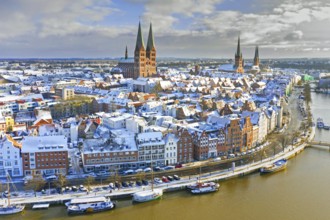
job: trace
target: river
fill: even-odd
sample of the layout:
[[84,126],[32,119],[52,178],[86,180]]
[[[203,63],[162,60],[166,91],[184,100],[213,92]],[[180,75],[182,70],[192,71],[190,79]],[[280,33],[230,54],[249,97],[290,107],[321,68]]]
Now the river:
[[[24,213],[12,216],[2,217],[1,219],[17,220],[22,219],[41,220],[45,219],[50,220],[71,219],[84,220],[91,219],[106,220],[110,219],[115,220],[125,220],[132,219],[136,220],[153,219],[157,220],[182,219],[196,220],[205,219],[232,219],[249,220],[259,219],[276,220],[297,219],[301,220],[320,219],[330,219],[330,192],[329,188],[330,180],[330,152],[325,149],[308,148],[296,157],[290,160],[285,171],[269,175],[261,176],[257,173],[247,176],[227,181],[221,183],[221,189],[218,193],[199,196],[193,196],[184,191],[165,194],[162,200],[143,204],[134,205],[128,200],[119,201],[116,209],[112,211],[92,215],[68,217],[65,208],[61,206],[52,207],[47,210],[34,211],[27,209]],[[315,119],[321,116],[326,124],[330,124],[330,95],[317,94],[312,93],[312,111]],[[330,131],[317,131],[315,140],[330,141]]]

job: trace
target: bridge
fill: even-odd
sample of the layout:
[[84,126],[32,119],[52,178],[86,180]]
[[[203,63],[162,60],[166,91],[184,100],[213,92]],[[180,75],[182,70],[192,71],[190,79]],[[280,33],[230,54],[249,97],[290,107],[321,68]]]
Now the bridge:
[[330,149],[330,142],[322,141],[310,141],[312,142],[308,142],[307,145],[311,147],[329,147],[329,151]]

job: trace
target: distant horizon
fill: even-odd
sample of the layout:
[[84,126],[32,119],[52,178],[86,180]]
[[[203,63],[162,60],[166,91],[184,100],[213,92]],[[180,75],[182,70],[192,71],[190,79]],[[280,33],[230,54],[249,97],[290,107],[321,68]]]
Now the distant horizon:
[[[125,57],[29,57],[23,58],[25,57],[19,58],[20,57],[5,58],[1,58],[0,56],[0,61],[13,60],[110,60],[117,61],[123,58]],[[192,60],[199,60],[197,59],[206,60],[208,59],[213,60],[234,60],[234,58],[225,58],[205,57],[174,57],[176,56],[170,57],[165,57],[157,57],[157,60],[173,59]],[[283,60],[287,59],[294,60],[296,59],[301,60],[313,60],[313,59],[317,60],[328,59],[330,60],[330,57],[273,57],[271,58],[260,58],[261,61],[266,60]],[[253,60],[253,57],[249,58],[244,58],[244,60]],[[132,58],[134,57],[130,57],[128,58]]]
[[60,0],[54,1],[36,0],[32,1],[20,0],[3,1],[0,10],[0,57],[7,58],[54,58],[91,58],[120,57],[124,55],[125,47],[128,46],[128,55],[133,57],[139,20],[141,22],[143,38],[145,44],[150,23],[152,23],[158,57],[189,57],[219,59],[233,59],[236,49],[238,36],[241,36],[241,47],[244,59],[253,58],[255,46],[259,45],[261,59],[291,58],[330,58],[330,29],[325,27],[330,27],[330,4],[328,0],[256,0],[170,0],[163,1],[145,0]]

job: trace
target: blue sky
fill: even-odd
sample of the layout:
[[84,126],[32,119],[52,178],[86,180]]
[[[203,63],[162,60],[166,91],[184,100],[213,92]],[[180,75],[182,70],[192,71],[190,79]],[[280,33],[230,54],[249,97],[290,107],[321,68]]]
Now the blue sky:
[[35,57],[46,58],[59,57],[63,58],[70,57],[92,58],[115,57],[123,56],[126,44],[132,57],[135,43],[138,22],[141,20],[145,42],[147,37],[149,22],[153,23],[156,46],[159,57],[168,57],[233,58],[236,47],[237,37],[240,32],[243,56],[247,59],[253,57],[255,45],[260,45],[260,58],[311,57],[329,57],[330,49],[330,28],[330,2],[326,0],[69,0],[2,0],[0,10],[0,57],[7,58],[16,57],[20,58]]

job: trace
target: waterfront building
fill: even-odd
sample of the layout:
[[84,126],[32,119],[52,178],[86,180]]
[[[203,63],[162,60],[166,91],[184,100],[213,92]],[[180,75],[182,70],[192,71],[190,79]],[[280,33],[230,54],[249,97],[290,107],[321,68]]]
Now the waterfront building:
[[153,164],[157,166],[161,166],[165,165],[165,142],[163,138],[163,136],[161,132],[144,132],[146,133],[141,133],[137,134],[136,139],[136,144],[137,144],[139,159],[138,157],[139,162],[139,166],[143,167],[152,165],[151,164],[151,160]]
[[99,139],[91,139],[83,141],[82,155],[82,159],[84,171],[89,172],[109,171],[111,170],[128,169],[137,168],[138,160],[138,152],[134,138],[135,134],[126,130],[122,129],[115,130],[111,130],[111,139],[107,139],[103,138]]
[[68,165],[68,149],[67,138],[62,135],[60,136],[27,136],[23,138],[22,143],[22,148],[21,150],[24,175],[52,175],[60,173],[65,174],[67,173]]
[[9,135],[5,135],[1,137],[0,142],[0,177],[6,177],[7,172],[10,176],[15,177],[22,176],[23,174],[22,161],[20,151],[21,145]]
[[165,145],[165,164],[167,165],[176,164],[177,162],[177,144],[178,140],[173,133],[169,133],[164,137]]
[[186,128],[178,128],[177,135],[178,140],[177,145],[177,162],[180,163],[186,163],[191,162],[193,161],[194,153],[193,139],[192,136]]

